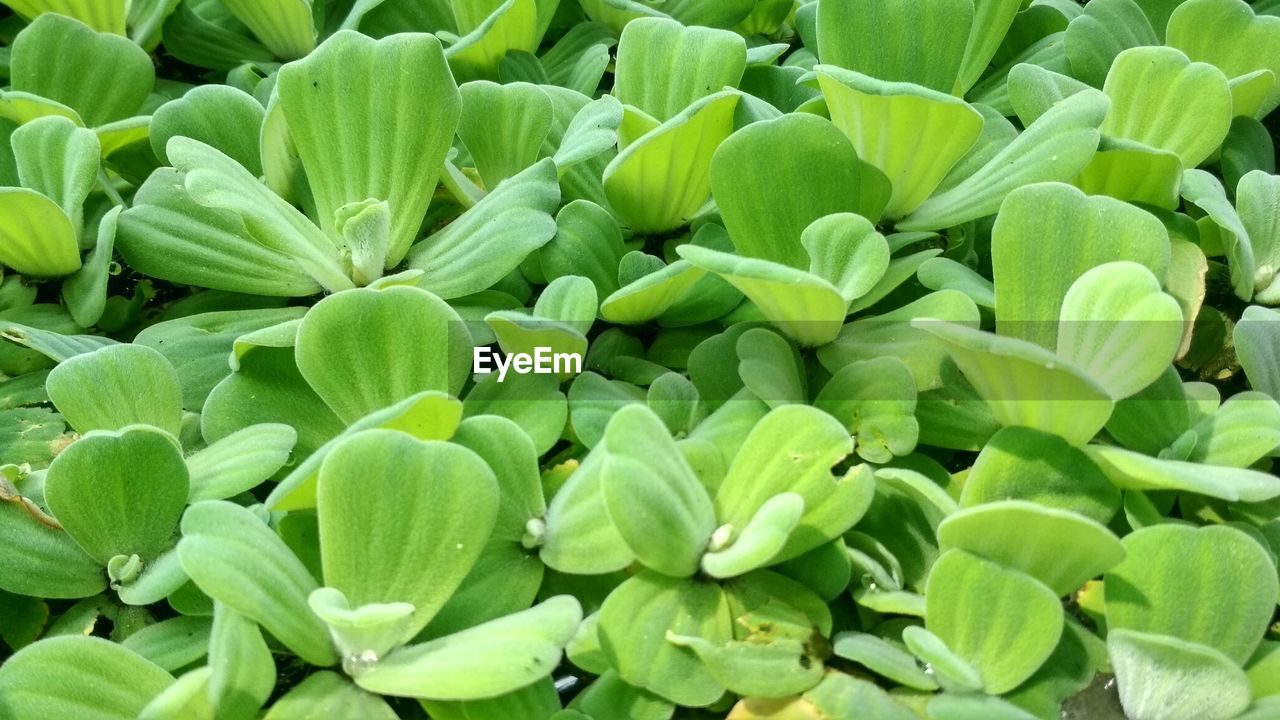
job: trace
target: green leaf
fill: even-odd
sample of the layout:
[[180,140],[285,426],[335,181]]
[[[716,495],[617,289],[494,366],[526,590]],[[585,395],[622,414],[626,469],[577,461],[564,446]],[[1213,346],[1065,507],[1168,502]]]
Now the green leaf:
[[[1104,0],[1087,4],[1082,14],[1071,21],[1066,30],[1064,45],[1073,76],[1093,87],[1102,87],[1117,56],[1129,48],[1160,45],[1161,41],[1143,9],[1133,0]],[[1163,34],[1164,26],[1157,28]]]
[[[609,717],[611,713],[623,712],[625,717],[637,720],[669,720],[674,709],[671,704],[639,688],[632,686],[621,680],[616,672],[610,669],[590,684],[572,701],[571,706],[593,717]],[[554,720],[581,720],[581,716],[576,715],[571,718],[556,716]]]
[[1111,99],[1111,108],[1100,130],[1108,136],[1140,142],[1178,155],[1185,168],[1193,168],[1205,161],[1222,143],[1230,129],[1232,114],[1232,102],[1226,76],[1215,67],[1206,63],[1193,62],[1177,49],[1158,47],[1143,47],[1126,50],[1117,56],[1108,76],[1104,90]]
[[1274,611],[1279,589],[1274,565],[1266,551],[1251,537],[1228,526],[1198,528],[1164,523],[1137,531],[1123,539],[1129,558],[1106,574],[1106,615],[1108,628],[1169,635],[1191,643],[1200,643],[1219,651],[1238,665],[1244,663],[1257,647]]
[[[1218,67],[1228,78],[1237,78],[1265,68],[1273,74],[1273,84],[1253,116],[1263,118],[1280,104],[1280,21],[1274,15],[1256,14],[1254,8],[1238,0],[1189,0],[1178,5],[1169,18],[1167,44],[1184,52],[1193,60],[1210,63]],[[1222,42],[1220,38],[1231,38],[1232,42]]]
[[909,650],[928,666],[933,668],[935,677],[943,688],[960,692],[974,692],[982,689],[982,680],[976,668],[967,660],[960,657],[943,642],[938,636],[918,625],[908,625],[902,632],[902,640]]
[[263,170],[259,146],[261,130],[265,119],[265,111],[262,105],[250,95],[233,87],[215,84],[195,87],[181,97],[166,103],[156,110],[151,119],[149,138],[153,153],[163,162],[167,162],[166,146],[172,137],[183,136],[193,138],[213,147],[235,160],[255,175],[261,175]]
[[248,427],[222,438],[187,458],[186,462],[190,475],[190,489],[189,502],[226,499],[255,488],[285,466],[289,459],[291,451],[297,440],[297,433],[292,427],[280,424],[266,423]]
[[82,205],[97,183],[100,164],[100,148],[97,137],[92,131],[79,127],[67,118],[50,116],[28,122],[14,131],[10,140],[18,173],[23,187],[33,190],[54,201],[71,220],[79,236],[83,216]]
[[547,566],[561,572],[577,574],[601,574],[620,570],[632,564],[637,558],[616,527],[610,522],[600,522],[609,515],[601,487],[605,452],[601,448],[588,454],[581,462],[571,461],[572,475],[551,499],[546,515],[546,524],[540,556]]
[[321,671],[308,676],[272,705],[263,720],[321,720],[328,717],[358,717],[364,720],[395,720],[399,717],[385,701],[376,695],[365,692],[337,673],[326,671]]
[[[496,7],[493,2],[485,0],[481,2],[468,2],[471,10],[473,20],[483,20],[449,48],[446,53],[454,75],[463,81],[496,77],[501,61],[510,52],[535,52],[539,39],[539,8],[536,0],[507,0]],[[465,30],[470,23],[460,22],[460,30]]]
[[763,259],[805,270],[810,264],[809,254],[801,243],[802,233],[814,222],[827,215],[857,211],[861,182],[859,158],[848,141],[831,122],[806,114],[789,114],[770,121],[754,123],[734,133],[716,150],[711,163],[711,187],[723,221],[738,252],[745,257]]
[[106,588],[106,577],[101,564],[86,554],[64,530],[51,524],[52,520],[36,507],[20,499],[11,499],[6,496],[0,506],[0,538],[6,551],[0,555],[0,589],[12,593],[52,599],[89,597]]
[[183,537],[178,546],[178,553],[184,570],[205,594],[258,623],[287,647],[309,663],[320,666],[332,665],[337,659],[325,625],[308,607],[307,598],[318,586],[314,578],[283,541],[249,510],[224,501],[206,501],[191,506],[181,521]]
[[869,467],[858,465],[841,476],[833,475],[832,469],[852,451],[852,440],[842,424],[821,410],[806,405],[785,405],[772,410],[752,428],[730,466],[715,495],[716,515],[720,522],[737,528],[745,528],[769,500],[780,493],[794,492],[804,500],[804,513],[783,549],[773,560],[780,561],[796,557],[842,534],[861,518],[871,500],[874,483]]
[[1041,583],[1017,570],[1005,567],[962,550],[950,550],[941,556],[930,573],[927,594],[926,626],[954,651],[971,662],[981,675],[984,690],[990,694],[1002,694],[1018,686],[1035,672],[1052,653],[1062,632],[1063,612],[1057,596]]
[[345,205],[371,198],[388,202],[391,212],[391,231],[385,266],[394,267],[404,258],[419,231],[460,114],[460,96],[449,73],[439,41],[425,34],[404,34],[378,40],[344,30],[327,39],[312,55],[282,68],[278,87],[280,104],[315,198],[317,219],[330,236],[336,234],[337,212]]
[[956,84],[952,90],[953,94],[964,95],[986,71],[989,63],[998,52],[1022,6],[1018,0],[974,0],[974,18]]
[[809,225],[801,235],[801,241],[810,257],[809,272],[826,279],[838,288],[847,302],[853,302],[875,289],[890,266],[890,249],[888,243],[864,217],[851,213],[839,213],[820,218]]
[[446,299],[458,298],[492,287],[520,265],[529,254],[546,244],[555,236],[557,229],[553,216],[561,200],[555,165],[550,159],[544,159],[519,174],[501,183],[473,207],[443,229],[414,246],[408,257],[408,267],[426,271],[418,286]]
[[960,496],[960,507],[975,508],[1005,499],[1034,502],[1050,510],[1070,511],[1102,524],[1109,523],[1122,502],[1120,493],[1085,452],[1054,435],[1022,427],[1009,427],[998,431],[982,448],[966,478]]
[[837,287],[817,276],[773,261],[734,255],[690,244],[679,246],[677,250],[681,257],[701,269],[714,273],[726,280],[755,303],[761,314],[786,334],[803,346],[821,346],[835,339],[845,318],[847,304]]
[[1063,300],[1057,347],[1059,356],[1079,367],[1117,400],[1133,395],[1158,379],[1177,353],[1182,340],[1182,313],[1175,299],[1161,291],[1160,282],[1144,265],[1124,261],[1104,264],[1089,270],[1073,283]]
[[618,267],[626,251],[616,222],[606,210],[588,200],[574,200],[561,209],[556,216],[557,231],[555,237],[540,250],[538,255],[542,269],[548,280],[573,275],[586,276],[595,286],[599,297],[606,297],[618,290]]
[[128,0],[108,0],[104,2],[100,0],[5,0],[6,4],[25,20],[29,21],[44,13],[56,12],[76,19],[95,30],[105,33],[111,33],[122,36],[126,34],[125,26],[129,5]]
[[393,651],[371,667],[356,675],[355,680],[360,687],[379,694],[443,700],[468,700],[492,697],[519,689],[549,674],[559,663],[564,645],[571,639],[583,617],[579,602],[571,596],[556,596],[526,611],[495,620],[425,644],[406,646]]
[[1106,116],[1111,101],[1101,92],[1085,91],[1066,98],[1040,117],[1012,141],[966,178],[947,190],[928,199],[896,226],[901,231],[934,230],[952,226],[995,213],[1009,194],[1026,185],[1043,182],[1064,182],[1073,179],[1092,159],[1100,140],[1098,128]]
[[833,637],[833,651],[835,655],[857,663],[884,677],[911,688],[924,691],[932,691],[938,689],[938,684],[931,675],[919,667],[914,657],[893,643],[871,634],[855,632],[842,632]]
[[433,720],[504,720],[508,718],[526,718],[530,720],[550,720],[561,711],[560,701],[553,681],[548,677],[516,691],[487,699],[467,701],[440,701],[420,700],[421,704]]
[[[895,0],[887,3],[868,0],[822,0],[818,3],[817,24],[817,52],[823,63],[839,66],[891,82],[910,82],[942,92],[951,92],[958,83],[975,15],[974,3],[968,0],[933,0],[926,2]],[[924,58],[917,52],[921,46],[937,49]]]
[[1213,414],[1203,419],[1190,430],[1196,437],[1196,444],[1186,459],[1192,462],[1240,468],[1248,468],[1280,445],[1280,405],[1267,395],[1257,392],[1240,392],[1230,398]]
[[12,90],[37,95],[65,105],[75,110],[88,126],[93,127],[136,114],[152,89],[156,72],[148,54],[132,42],[120,36],[96,31],[76,20],[56,13],[43,13],[24,29],[13,42],[9,76]]
[[601,646],[621,678],[628,683],[645,689],[673,703],[693,707],[712,704],[723,695],[724,689],[711,675],[692,651],[670,642],[667,634],[699,637],[718,646],[732,640],[732,619],[727,597],[718,584],[671,578],[649,571],[643,571],[624,582],[610,593],[601,610],[599,630]]
[[143,424],[159,428],[177,438],[181,422],[181,390],[177,374],[167,360],[157,351],[142,345],[120,344],[105,347],[64,360],[49,373],[46,386],[50,398],[67,421],[81,434],[94,430],[118,430],[130,425]]
[[500,85],[487,81],[473,81],[460,87],[463,108],[457,134],[469,151],[485,187],[494,188],[501,181],[517,174],[535,162],[550,132],[553,118],[553,106],[550,96],[538,86],[522,82]]
[[76,230],[65,213],[55,202],[40,194],[24,188],[2,188],[0,192],[0,254],[0,262],[21,273],[38,277],[57,277],[73,273],[81,267],[81,263]]
[[1246,308],[1241,319],[1233,329],[1233,338],[1238,358],[1249,380],[1250,386],[1275,398],[1280,398],[1280,313],[1257,305]]
[[912,324],[939,339],[998,420],[1006,426],[1024,426],[1058,435],[1074,445],[1083,445],[1101,430],[1111,413],[1113,402],[1107,391],[1069,363],[1037,345],[1012,338],[999,336],[959,325],[929,320],[917,320]]
[[1261,277],[1251,238],[1236,209],[1227,198],[1226,190],[1215,176],[1205,171],[1193,169],[1184,173],[1181,194],[1186,201],[1195,205],[1205,212],[1210,223],[1206,229],[1215,228],[1220,241],[1219,248],[1214,254],[1225,254],[1230,272],[1231,286],[1237,297],[1247,301],[1252,298],[1260,279],[1266,279],[1265,274]]
[[1273,306],[1280,301],[1280,282],[1275,281],[1275,272],[1280,269],[1280,214],[1280,177],[1261,170],[1252,170],[1239,181],[1236,194],[1236,208],[1240,221],[1248,235],[1258,266],[1255,277],[1256,302]]
[[739,359],[737,371],[745,387],[771,407],[794,403],[805,404],[808,395],[802,358],[791,344],[776,333],[762,328],[753,328],[745,331],[738,339],[735,350]]
[[115,206],[100,221],[95,244],[80,269],[64,280],[62,289],[64,302],[76,323],[85,327],[93,326],[101,320],[105,312],[108,298],[108,284],[111,278],[114,246],[118,219],[123,207]]
[[1107,634],[1107,647],[1115,672],[1121,703],[1129,717],[1148,717],[1168,720],[1226,720],[1237,716],[1251,704],[1248,679],[1235,662],[1213,648],[1164,635],[1116,629]]
[[900,218],[916,209],[930,196],[956,164],[976,143],[983,127],[983,117],[965,102],[942,92],[905,82],[889,82],[831,65],[821,65],[816,68],[818,80],[834,122],[849,139],[858,156],[884,173],[892,183],[893,193],[883,214],[890,219]]
[[1280,496],[1280,477],[1254,470],[1201,464],[1169,459],[1158,459],[1119,448],[1098,445],[1087,447],[1086,452],[1118,488],[1129,490],[1178,490],[1200,494],[1229,501],[1260,502]]
[[184,173],[183,184],[191,199],[205,207],[231,210],[238,216],[253,239],[270,249],[288,256],[303,270],[330,291],[352,288],[353,283],[342,268],[338,247],[303,214],[269,189],[235,161],[213,148],[198,141],[183,137],[175,137],[168,142],[167,153],[176,170]]
[[1089,86],[1071,77],[1031,63],[1016,64],[1009,73],[1008,82],[1009,103],[1023,125],[1029,125],[1062,100],[1089,88]]
[[[370,413],[427,390],[458,394],[470,369],[471,341],[466,327],[451,307],[428,292],[410,287],[392,287],[385,290],[360,289],[334,295],[316,304],[305,316],[298,331],[297,364],[304,377],[341,419],[350,424]],[[424,345],[438,350],[428,359],[413,348]]]
[[[685,260],[678,260],[625,284],[602,301],[599,316],[612,323],[633,325],[645,323],[664,314],[689,293],[694,286],[706,276],[707,272]],[[631,253],[621,261],[618,280],[622,280],[622,269],[627,267],[629,258],[634,258],[642,253]]]
[[685,461],[661,420],[643,405],[629,405],[615,413],[606,429],[604,439],[605,458],[602,470],[601,489],[610,520],[641,563],[654,570],[673,577],[688,577],[696,572],[703,552],[715,528],[716,517],[708,494]]
[[561,393],[558,378],[542,375],[509,376],[505,382],[499,384],[494,373],[475,384],[464,400],[464,412],[467,418],[482,415],[500,416],[516,422],[532,442],[537,454],[545,454],[560,439],[568,418],[568,406],[565,395]]
[[751,519],[745,527],[733,534],[727,545],[715,547],[716,537],[712,538],[713,547],[701,559],[701,569],[709,575],[718,578],[729,578],[741,575],[768,564],[784,547],[791,533],[799,523],[804,512],[804,499],[799,495],[790,492],[777,495],[766,501]]
[[1046,584],[1059,596],[1065,596],[1078,589],[1087,581],[1102,574],[1125,559],[1125,549],[1117,537],[1099,523],[1073,512],[1043,507],[1033,502],[1009,500],[970,507],[946,518],[937,529],[941,551],[957,548],[985,557],[1009,568],[1020,570]]
[[165,433],[146,427],[132,427],[117,433],[105,432],[90,434],[71,444],[51,464],[47,480],[46,496],[51,510],[66,530],[87,553],[104,565],[115,556],[136,554],[149,562],[169,545],[185,505],[188,491],[187,471],[175,441]]
[[117,247],[131,267],[143,273],[173,282],[223,290],[275,296],[299,297],[319,293],[324,287],[287,253],[259,244],[242,219],[230,210],[207,207],[194,201],[184,188],[184,176],[176,171],[162,168],[154,172],[135,194],[133,206],[120,215]]
[[311,1],[303,0],[223,0],[223,4],[239,20],[245,24],[262,43],[276,55],[288,59],[305,56],[314,48],[316,31],[313,27]]
[[915,381],[908,367],[896,358],[885,357],[849,364],[837,371],[819,393],[813,404],[841,421],[855,439],[855,449],[861,457],[869,462],[884,463],[908,454],[915,448],[919,434],[919,425],[914,416],[917,397]]
[[630,144],[611,161],[604,171],[603,180],[605,194],[612,209],[625,225],[639,232],[657,233],[672,230],[686,224],[706,202],[711,190],[710,169],[713,152],[732,133],[733,117],[740,95],[734,91],[722,91],[698,100],[670,119],[652,129]]
[[[321,467],[317,495],[321,551],[326,585],[341,590],[355,607],[372,603],[406,602],[414,604],[414,617],[401,640],[407,640],[425,626],[467,575],[492,530],[498,507],[497,484],[492,471],[476,454],[464,448],[440,442],[423,442],[401,432],[371,430],[351,436],[332,449]],[[383,538],[375,546],[367,540],[373,537]]]
[[[0,670],[0,707],[13,717],[49,718],[62,717],[89,720],[134,720],[151,699],[173,683],[173,677],[159,667],[121,646],[100,638],[70,635],[50,639],[30,645],[12,656]],[[49,682],[50,676],[59,678],[58,683]]]
[[134,632],[122,641],[121,645],[169,672],[174,672],[183,667],[197,662],[205,657],[210,637],[211,622],[208,618],[180,616],[148,625]]
[[1166,276],[1170,255],[1168,233],[1157,218],[1144,211],[1111,198],[1087,196],[1075,188],[1056,183],[1033,185],[1014,191],[1003,205],[992,231],[992,257],[993,277],[997,292],[996,320],[998,333],[1054,348],[1060,331],[1058,325],[1065,295],[1078,278],[1094,267],[1115,260],[1128,260],[1145,266],[1157,279]]
[[1179,191],[1182,179],[1183,165],[1177,155],[1132,141],[1104,138],[1092,160],[1072,183],[1090,195],[1106,195],[1120,200],[1153,206],[1168,210],[1176,210],[1180,204]]
[[618,44],[613,95],[623,104],[632,107],[661,122],[674,118],[694,102],[728,87],[736,87],[741,80],[746,63],[746,45],[741,36],[730,31],[698,26],[703,24],[684,20],[684,24],[663,18],[641,18],[625,25]]

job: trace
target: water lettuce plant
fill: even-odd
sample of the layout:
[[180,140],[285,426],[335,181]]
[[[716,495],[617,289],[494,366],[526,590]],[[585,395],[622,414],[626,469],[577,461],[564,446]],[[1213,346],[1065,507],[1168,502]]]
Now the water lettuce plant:
[[858,720],[1271,720],[1280,714],[1280,180],[1276,173],[1280,91],[1280,1],[1258,0],[0,0],[0,720]]

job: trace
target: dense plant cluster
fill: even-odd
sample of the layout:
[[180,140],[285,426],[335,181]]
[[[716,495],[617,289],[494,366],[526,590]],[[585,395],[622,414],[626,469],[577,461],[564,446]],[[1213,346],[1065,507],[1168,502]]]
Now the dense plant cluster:
[[[1280,105],[1280,2],[1272,0],[375,0],[0,0],[0,243],[0,718],[7,720],[668,720],[1026,720],[1273,720],[1280,717],[1280,476],[1280,204],[1273,111]],[[490,350],[499,372],[473,372]],[[510,362],[555,357],[550,369]]]

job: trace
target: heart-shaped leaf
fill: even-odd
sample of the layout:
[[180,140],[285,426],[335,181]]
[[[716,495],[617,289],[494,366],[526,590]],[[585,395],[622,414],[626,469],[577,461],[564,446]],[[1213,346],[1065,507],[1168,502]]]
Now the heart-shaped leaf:
[[999,334],[1031,341],[1047,348],[1055,348],[1063,298],[1073,283],[1089,269],[1114,260],[1126,260],[1145,265],[1157,279],[1167,273],[1170,252],[1167,232],[1158,219],[1146,212],[1112,198],[1087,196],[1075,188],[1056,183],[1027,186],[1012,193],[1004,204],[992,230],[992,268],[997,297],[996,317]]
[[1030,342],[999,336],[959,325],[928,320],[916,320],[913,325],[941,340],[952,358],[998,419],[1006,426],[1024,426],[1055,434],[1075,445],[1084,445],[1104,426],[1112,410],[1113,402],[1107,391],[1079,370],[1056,355]]
[[265,119],[265,111],[262,105],[250,95],[233,87],[221,85],[202,85],[193,89],[178,99],[172,100],[157,109],[151,118],[149,140],[157,158],[167,162],[166,148],[169,140],[178,135],[194,138],[217,149],[238,162],[255,175],[262,174],[262,161],[259,147],[261,130]]
[[[385,290],[360,289],[327,297],[309,311],[298,330],[297,361],[303,376],[339,417],[349,424],[374,411],[393,404],[421,391],[434,390],[457,395],[469,369],[471,342],[465,326],[452,308],[429,292],[410,287],[392,287]],[[428,358],[412,349],[421,342],[440,351]]]
[[[0,671],[0,692],[6,712],[16,717],[83,717],[98,720],[134,720],[151,699],[175,682],[169,673],[124,647],[101,638],[71,635],[49,639],[31,645],[9,658]],[[59,683],[48,683],[49,676],[62,678]]]
[[997,432],[982,449],[967,476],[960,497],[960,506],[970,508],[1006,499],[1031,501],[1048,509],[1067,510],[1102,524],[1110,522],[1121,502],[1120,493],[1085,452],[1054,435],[1022,427],[1008,427]]
[[[1270,71],[1275,79],[1264,99],[1253,114],[1257,118],[1264,117],[1280,104],[1280,21],[1272,15],[1256,13],[1254,8],[1239,0],[1190,0],[1179,4],[1168,19],[1167,44],[1186,53],[1192,60],[1212,63],[1230,78],[1237,78],[1262,69]],[[1215,41],[1215,38],[1233,38],[1232,42]]]
[[743,256],[776,262],[799,269],[808,269],[811,258],[801,243],[801,234],[811,223],[830,214],[857,211],[861,184],[858,156],[833,123],[805,114],[788,114],[773,120],[755,123],[735,133],[717,149],[711,163],[711,187],[722,218],[737,251]]
[[0,263],[19,272],[38,277],[55,277],[71,274],[82,266],[77,240],[77,231],[63,210],[53,201],[41,194],[22,188],[2,188],[0,192],[0,218],[4,219],[0,227]]
[[389,202],[392,221],[386,263],[391,268],[405,256],[421,224],[460,113],[460,100],[438,40],[425,34],[408,34],[377,40],[346,30],[334,35],[305,59],[282,68],[278,88],[281,106],[315,197],[320,225],[333,234],[338,208],[370,198]]
[[1175,299],[1161,291],[1159,280],[1144,266],[1131,262],[1115,262],[1098,266],[1086,272],[1073,284],[1064,297],[1058,330],[1057,354],[1080,368],[1118,400],[1136,393],[1159,378],[1178,351],[1182,338],[1182,312]]
[[104,565],[116,555],[136,555],[149,562],[169,545],[185,505],[188,492],[188,473],[175,439],[162,432],[143,426],[133,426],[118,433],[104,432],[90,434],[71,444],[51,464],[46,482],[46,498],[52,511],[69,534],[93,557]]
[[682,258],[702,269],[714,273],[730,283],[755,303],[761,314],[790,337],[805,346],[819,346],[831,341],[837,336],[847,313],[847,304],[838,288],[818,276],[772,261],[734,255],[690,244],[679,246],[678,251]]
[[1129,717],[1157,717],[1165,720],[1226,720],[1237,716],[1251,704],[1248,679],[1233,660],[1211,647],[1164,635],[1115,628],[1107,634],[1107,650],[1115,671],[1121,705]]
[[605,451],[601,448],[588,454],[574,469],[565,484],[552,496],[546,515],[546,524],[540,556],[547,566],[560,572],[578,574],[601,574],[620,570],[632,564],[636,556],[617,528],[610,522],[601,522],[608,514],[602,487]]
[[1090,195],[1105,195],[1129,202],[1149,205],[1169,210],[1177,210],[1183,169],[1183,164],[1176,154],[1132,141],[1104,137],[1095,156],[1072,183]]
[[1232,527],[1221,526],[1198,528],[1180,525],[1162,524],[1134,532],[1123,540],[1129,558],[1106,574],[1106,614],[1108,627],[1170,636],[1211,647],[1241,665],[1255,650],[1273,613],[1280,588],[1271,558],[1254,539]]
[[[498,508],[497,484],[492,471],[474,452],[447,443],[419,441],[404,433],[372,429],[349,437],[331,451],[321,467],[317,495],[321,554],[326,585],[344,592],[354,607],[374,603],[407,602],[414,605],[414,616],[401,641],[408,639],[424,627],[466,576],[493,528]],[[374,545],[368,539],[385,538]]]
[[1065,596],[1125,559],[1125,549],[1118,538],[1103,526],[1074,512],[1047,508],[1033,502],[1010,500],[974,506],[951,515],[939,525],[938,534],[941,551],[959,548],[1022,571],[1046,584],[1059,596]]
[[1060,603],[1052,591],[1030,576],[961,550],[950,550],[939,558],[930,573],[927,594],[926,626],[958,654],[971,662],[981,675],[984,690],[991,694],[1002,694],[1018,686],[1038,669],[1052,653],[1062,633],[1063,615]]
[[81,434],[94,430],[118,430],[130,425],[143,424],[157,427],[176,437],[179,433],[182,413],[181,390],[178,375],[162,354],[146,346],[131,344],[118,344],[63,360],[49,375],[46,386],[50,398],[67,421]]
[[821,410],[806,405],[784,405],[771,411],[754,426],[735,457],[715,496],[716,515],[720,522],[743,529],[771,498],[785,492],[797,493],[804,501],[804,514],[776,560],[786,560],[813,549],[841,534],[861,518],[871,500],[874,483],[869,467],[857,466],[842,477],[833,476],[832,468],[852,451],[852,439],[842,424]]
[[611,207],[625,225],[637,231],[653,233],[672,230],[686,224],[706,202],[711,190],[710,167],[713,154],[722,141],[730,137],[739,94],[733,91],[723,91],[698,100],[670,119],[647,132],[617,155],[604,170],[603,180],[605,194]]
[[[974,3],[966,0],[931,0],[927,3],[904,0],[882,3],[865,0],[820,0],[817,12],[817,52],[822,62],[842,67],[891,82],[909,82],[943,92],[951,92],[957,83],[974,19]],[[922,45],[940,50],[923,59],[916,51]]]
[[552,99],[540,87],[527,83],[512,83],[500,85],[487,81],[474,81],[459,88],[463,108],[457,132],[466,147],[486,188],[494,188],[503,180],[517,174],[535,162],[551,130],[553,115]]
[[1103,88],[1113,102],[1100,131],[1111,137],[1133,140],[1177,154],[1186,168],[1197,167],[1219,147],[1230,129],[1232,114],[1232,99],[1226,76],[1211,64],[1191,61],[1177,49],[1161,47],[1143,47],[1126,50],[1117,56]]
[[670,642],[667,634],[699,637],[717,646],[732,640],[732,618],[727,597],[719,584],[667,577],[651,571],[643,571],[627,580],[610,593],[601,610],[599,629],[601,647],[623,680],[680,705],[699,707],[711,704],[723,695],[724,689],[710,674],[693,651]]
[[746,62],[746,45],[738,34],[685,20],[684,24],[661,18],[643,18],[625,25],[618,44],[613,95],[625,105],[632,107],[659,121],[670,120],[697,100],[728,87],[736,87],[741,80]]
[[43,13],[21,32],[13,42],[10,75],[12,90],[34,94],[63,104],[75,110],[89,127],[97,126],[135,114],[151,92],[155,79],[155,69],[147,52],[120,35],[96,31],[77,20],[58,13]]
[[883,214],[895,220],[913,211],[929,197],[955,165],[975,144],[983,127],[983,117],[965,102],[941,92],[906,82],[889,82],[831,65],[820,65],[815,70],[834,123],[848,137],[859,157],[883,172],[892,184],[892,195]]

